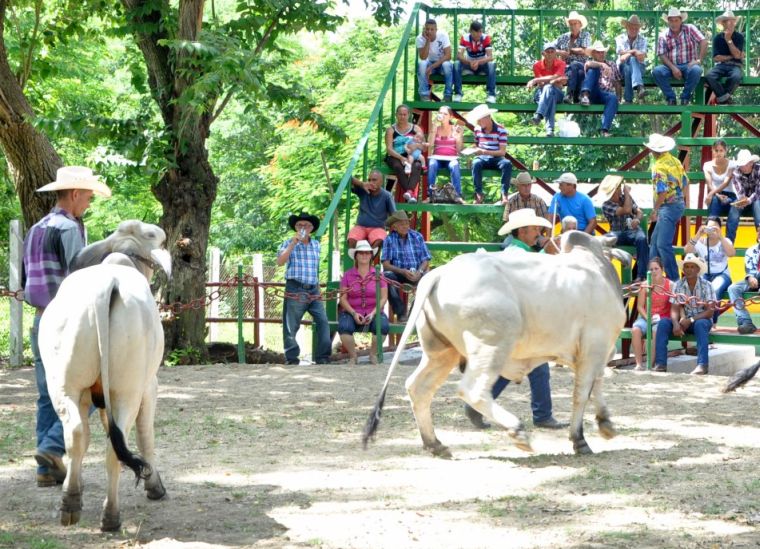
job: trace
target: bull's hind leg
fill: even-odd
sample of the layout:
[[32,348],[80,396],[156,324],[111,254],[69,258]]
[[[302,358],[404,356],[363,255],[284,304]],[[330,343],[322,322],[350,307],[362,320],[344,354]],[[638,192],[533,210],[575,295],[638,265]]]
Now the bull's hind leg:
[[596,418],[600,434],[606,439],[610,439],[617,435],[613,422],[612,423],[607,405],[602,393],[603,379],[601,375],[595,379],[592,390],[592,398],[594,402],[596,410]]
[[574,450],[576,454],[589,454],[593,453],[586,441],[583,432],[583,418],[586,406],[591,395],[595,380],[595,370],[592,362],[588,361],[578,361],[575,368],[575,380],[573,394],[573,407],[570,425],[570,440],[572,441]]
[[62,489],[62,493],[60,521],[62,525],[68,526],[78,523],[80,519],[82,506],[82,463],[89,441],[89,426],[87,422],[87,406],[79,404],[81,398],[81,394],[69,395],[61,393],[50,395],[62,423],[63,428],[66,451],[70,461]]
[[107,495],[104,501],[100,527],[102,531],[114,531],[118,530],[121,524],[120,517],[118,493],[118,488],[121,466],[117,456],[109,439],[107,446],[106,457],[107,481]]
[[136,423],[137,443],[140,453],[149,465],[151,471],[146,471],[145,489],[148,498],[154,500],[161,499],[167,494],[158,471],[155,465],[154,450],[154,424],[157,396],[157,380],[155,375],[145,391]]

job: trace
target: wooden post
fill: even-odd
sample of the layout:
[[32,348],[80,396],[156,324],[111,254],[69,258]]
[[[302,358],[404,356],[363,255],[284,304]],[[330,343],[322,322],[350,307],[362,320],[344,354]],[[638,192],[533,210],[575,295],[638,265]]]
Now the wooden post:
[[[264,282],[263,255],[258,253],[252,255],[252,274],[259,284]],[[259,308],[254,307],[254,317],[258,316],[265,317],[265,296],[263,287],[259,286],[254,289],[256,293],[256,299],[260,305]],[[254,342],[258,342],[262,347],[264,344],[263,324],[254,319],[253,326],[254,336],[253,338]]]
[[[21,288],[21,276],[23,252],[23,241],[22,226],[20,220],[11,220],[9,228],[9,246],[10,250],[9,267],[9,290],[16,291]],[[23,357],[23,303],[15,299],[10,299],[10,367],[22,367]]]
[[[211,247],[210,252],[210,257],[209,282],[220,282],[220,249],[216,247]],[[209,322],[209,341],[214,342],[218,341],[218,322]],[[209,316],[213,318],[219,318],[219,299],[214,299],[209,305]],[[220,289],[219,287],[215,287],[212,289]]]

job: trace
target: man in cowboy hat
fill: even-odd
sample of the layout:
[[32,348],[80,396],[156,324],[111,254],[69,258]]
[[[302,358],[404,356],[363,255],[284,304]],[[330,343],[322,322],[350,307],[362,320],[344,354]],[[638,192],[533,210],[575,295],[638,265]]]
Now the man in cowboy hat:
[[[730,301],[734,303],[738,300],[743,299],[743,293],[752,291],[757,292],[760,288],[760,229],[758,229],[756,236],[756,243],[746,250],[744,262],[745,268],[745,275],[744,279],[729,286],[728,293]],[[740,334],[753,334],[757,329],[746,307],[734,307],[734,311],[738,327],[737,330]]]
[[364,182],[352,176],[352,192],[359,197],[359,212],[357,218],[356,225],[351,228],[348,235],[348,249],[355,248],[357,241],[366,240],[370,242],[373,248],[380,248],[386,236],[385,228],[385,221],[389,215],[396,211],[396,207],[392,194],[383,188],[383,175],[378,169],[373,169],[369,175],[368,181]]
[[733,172],[733,183],[737,198],[731,205],[728,215],[727,224],[727,233],[735,234],[742,216],[752,216],[756,228],[760,227],[760,156],[751,153],[748,149],[741,149],[737,155]]
[[475,127],[474,153],[475,157],[472,162],[472,176],[475,189],[475,204],[482,204],[484,199],[483,190],[483,169],[495,169],[501,171],[501,188],[502,204],[506,203],[508,195],[508,188],[512,171],[512,162],[505,158],[508,136],[508,132],[503,126],[495,122],[492,116],[498,110],[490,108],[487,104],[480,104],[466,115],[466,120]]
[[31,335],[31,343],[35,366],[35,373],[39,397],[37,401],[36,424],[36,437],[37,485],[41,487],[55,486],[62,483],[66,475],[66,468],[62,460],[65,449],[62,425],[49,397],[44,367],[40,355],[38,341],[38,331],[41,314],[56,294],[62,281],[68,275],[73,258],[86,244],[86,233],[81,217],[88,208],[94,194],[109,198],[112,192],[89,168],[76,166],[58,168],[55,181],[40,188],[36,192],[56,192],[56,203],[53,209],[30,229],[25,239],[22,273],[22,283],[25,301],[36,309]]
[[[743,35],[735,30],[738,19],[731,10],[728,10],[715,19],[716,23],[722,24],[723,32],[716,34],[713,40],[713,56],[714,66],[705,76],[708,85],[715,95],[718,104],[726,104],[731,102],[733,93],[739,85],[742,79],[745,54],[744,49],[745,40]],[[722,78],[726,78],[725,83],[720,82]]]
[[438,30],[436,20],[431,18],[426,20],[423,31],[416,39],[416,46],[419,58],[418,65],[418,79],[420,100],[429,101],[431,92],[428,78],[433,74],[443,74],[445,82],[444,95],[444,101],[449,103],[452,99],[453,69],[451,58],[451,45],[447,32]]
[[[543,228],[551,228],[551,224],[543,217],[538,216],[533,209],[527,208],[514,211],[510,216],[509,220],[499,231],[499,235],[512,235],[511,245],[506,249],[504,253],[512,253],[535,252],[537,241]],[[531,392],[531,404],[534,426],[539,428],[554,429],[561,429],[567,427],[568,423],[560,423],[553,417],[550,381],[550,372],[548,364],[544,363],[531,371],[528,375]],[[483,421],[483,416],[469,405],[465,405],[465,413],[474,426],[482,429],[491,426]],[[492,387],[491,392],[495,400],[509,384],[509,380],[500,376]]]
[[637,272],[636,278],[640,280],[646,279],[648,264],[648,258],[649,246],[646,235],[640,226],[643,213],[633,199],[628,185],[623,184],[623,177],[619,175],[608,174],[601,182],[599,188],[599,193],[605,200],[602,206],[602,210],[610,225],[610,234],[616,235],[618,245],[634,245],[636,249]]
[[672,244],[676,229],[685,209],[685,204],[688,200],[688,188],[689,182],[681,162],[669,152],[675,147],[675,142],[672,138],[659,134],[651,134],[648,141],[644,145],[649,149],[656,160],[652,169],[652,178],[655,197],[650,222],[657,221],[650,237],[649,258],[660,257],[663,263],[665,272],[670,280],[678,280],[678,269]]
[[643,99],[646,93],[643,81],[643,75],[646,64],[646,58],[648,45],[646,37],[641,34],[642,25],[638,16],[634,14],[627,19],[623,18],[621,22],[627,31],[616,37],[616,46],[617,60],[624,84],[623,98],[626,103],[632,103],[634,90],[640,103]]
[[676,96],[670,84],[670,77],[685,81],[681,97],[681,104],[686,105],[691,102],[693,93],[698,83],[703,71],[701,64],[707,51],[708,41],[704,36],[694,25],[686,24],[687,14],[675,8],[671,8],[663,18],[669,27],[661,33],[658,40],[657,53],[662,64],[655,67],[652,73],[657,85],[662,91],[669,105],[676,105]]
[[546,135],[550,137],[554,136],[556,107],[564,98],[563,86],[567,83],[566,68],[565,62],[557,57],[556,45],[552,42],[544,44],[542,58],[533,65],[534,78],[528,81],[526,86],[529,90],[535,86],[534,100],[538,105],[531,122],[537,125],[545,120]]
[[297,215],[291,215],[288,220],[288,224],[295,232],[293,236],[283,242],[278,251],[277,262],[279,266],[287,264],[285,275],[285,286],[286,296],[283,303],[283,339],[286,364],[299,364],[300,349],[296,338],[303,316],[308,311],[312,317],[314,327],[313,336],[316,340],[316,354],[314,358],[317,364],[328,364],[331,353],[331,341],[328,320],[320,293],[318,270],[320,258],[320,243],[310,235],[319,227],[319,218],[302,211]]
[[564,217],[568,215],[574,216],[577,220],[579,230],[593,235],[597,225],[595,209],[589,196],[583,192],[577,191],[577,177],[572,173],[566,172],[553,182],[559,184],[559,188],[560,192],[553,195],[549,208],[552,223],[557,223]]
[[[675,285],[673,289],[674,297],[670,297],[671,307],[671,318],[660,318],[655,339],[655,360],[654,371],[667,372],[668,341],[671,334],[680,337],[687,333],[696,335],[697,348],[697,366],[690,374],[697,375],[704,375],[708,373],[709,363],[709,333],[712,328],[713,304],[716,298],[711,283],[701,276],[707,269],[705,262],[696,254],[688,253],[680,263],[684,276]],[[680,304],[678,297],[679,293],[695,300],[687,299],[686,304]]]
[[597,40],[591,47],[591,53],[592,59],[586,62],[584,68],[586,72],[581,91],[580,104],[586,106],[593,104],[604,104],[601,128],[601,136],[609,137],[613,120],[618,108],[618,97],[620,93],[620,74],[616,63],[604,59],[608,48]]
[[[422,276],[428,272],[430,261],[432,257],[421,234],[410,228],[409,219],[405,211],[397,211],[386,219],[386,224],[390,231],[383,247],[381,257],[384,278],[403,284],[409,284],[416,286]],[[407,312],[406,305],[402,299],[397,285],[389,284],[389,299],[390,305],[399,322],[405,322],[407,318]]]
[[487,103],[496,103],[496,65],[493,55],[493,49],[491,37],[483,32],[483,27],[481,21],[472,21],[469,28],[469,34],[461,36],[457,58],[454,64],[454,93],[453,100],[457,102],[462,101],[462,74],[486,74]]
[[[511,184],[517,188],[517,192],[510,197],[504,210],[503,219],[505,223],[509,221],[509,217],[512,212],[523,209],[531,209],[540,217],[549,220],[549,215],[547,206],[544,200],[531,192],[532,186],[534,181],[528,172],[521,172],[512,180]],[[550,239],[541,234],[538,240],[538,245],[542,247],[549,243]],[[505,248],[511,241],[511,236],[507,236],[503,245]]]
[[584,30],[588,23],[587,18],[576,11],[571,11],[565,21],[569,28],[569,32],[562,34],[556,41],[557,54],[566,64],[566,74],[568,78],[565,102],[573,102],[578,103],[582,84],[585,75],[584,65],[588,58],[588,49],[591,45],[591,37],[588,31]]

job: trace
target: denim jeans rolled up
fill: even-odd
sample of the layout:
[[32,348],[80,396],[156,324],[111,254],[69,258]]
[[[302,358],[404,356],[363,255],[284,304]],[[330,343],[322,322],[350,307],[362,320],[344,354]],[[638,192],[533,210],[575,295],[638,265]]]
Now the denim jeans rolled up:
[[[714,65],[712,69],[705,75],[705,79],[717,98],[727,95],[731,95],[739,85],[743,77],[742,67],[735,64],[722,62]],[[725,82],[721,82],[722,77],[726,79]]]
[[604,105],[604,110],[602,116],[601,128],[605,131],[609,131],[618,109],[618,100],[616,94],[602,90],[599,85],[599,81],[601,74],[601,69],[597,68],[592,68],[587,71],[580,91],[588,93],[591,104],[600,104]]
[[668,278],[674,281],[679,279],[679,272],[673,248],[673,241],[679,221],[683,215],[685,209],[685,205],[683,201],[677,201],[670,203],[665,203],[660,207],[656,224],[651,236],[649,255],[649,259],[656,257],[661,258]]
[[319,300],[310,300],[309,296],[320,296],[319,285],[313,285],[307,289],[296,280],[287,279],[285,289],[287,294],[299,294],[298,298],[287,296],[283,302],[283,331],[284,353],[287,361],[299,360],[300,349],[296,339],[296,335],[300,327],[300,323],[305,313],[309,313],[313,320],[313,336],[317,341],[315,362],[326,361],[332,353],[328,321],[323,302]]
[[577,61],[573,61],[566,66],[565,74],[568,78],[567,87],[567,93],[570,98],[575,99],[579,97],[585,74],[584,64]]
[[617,245],[633,245],[636,249],[636,261],[637,267],[636,278],[646,279],[648,266],[649,250],[649,246],[646,235],[641,228],[635,230],[629,229],[622,231],[611,232],[617,237]]
[[[727,290],[730,301],[734,303],[738,300],[743,298],[743,293],[750,291],[749,284],[746,279],[730,285]],[[745,306],[740,308],[733,307],[734,313],[737,321],[737,325],[753,323],[751,317]]]
[[[396,316],[404,315],[407,311],[406,305],[401,296],[401,290],[396,285],[389,283],[388,286],[388,301],[392,310]],[[389,271],[383,271],[383,275],[387,280],[397,282],[403,284],[410,284],[415,286],[417,282],[412,282],[401,274]]]
[[458,60],[454,62],[453,74],[454,82],[454,93],[462,95],[462,75],[480,75],[485,74],[487,78],[486,82],[487,95],[496,95],[496,65],[494,61],[479,65],[475,72],[467,65],[465,65]]
[[545,84],[544,86],[537,88],[534,94],[534,102],[538,103],[536,113],[544,117],[546,131],[553,133],[555,125],[556,111],[557,104],[561,103],[564,98],[564,92],[559,88],[551,84]]
[[760,200],[757,200],[752,203],[742,208],[741,210],[734,206],[730,206],[727,222],[727,237],[733,241],[730,235],[735,236],[737,232],[740,220],[740,217],[753,217],[755,229],[756,228],[760,227]]
[[[338,334],[353,334],[359,332],[365,332],[374,335],[376,334],[376,327],[377,315],[374,316],[369,324],[365,325],[357,325],[352,315],[342,310],[338,319]],[[389,332],[389,322],[387,317],[381,310],[380,317],[380,327],[382,335],[387,335]]]
[[[698,319],[684,331],[689,334],[693,334],[696,336],[697,352],[697,365],[709,366],[709,333],[713,324],[710,319]],[[671,317],[661,319],[658,325],[657,332],[655,339],[655,364],[662,365],[667,365],[667,355],[669,338],[673,335],[673,322]]]
[[633,102],[633,89],[643,85],[643,74],[645,70],[646,64],[641,62],[632,54],[625,62],[619,64],[619,69],[623,79],[623,97],[626,102]]
[[459,196],[461,196],[461,178],[460,165],[458,160],[442,160],[434,158],[430,158],[428,168],[428,191],[432,190],[435,187],[439,168],[448,168],[450,177],[450,181]]
[[472,162],[472,175],[474,187],[477,194],[483,194],[483,185],[482,181],[483,177],[482,173],[484,169],[495,169],[501,171],[501,191],[503,195],[507,195],[511,179],[512,169],[512,163],[504,157],[482,155],[474,158]]
[[[533,420],[535,422],[546,421],[552,417],[552,405],[550,383],[550,370],[548,364],[544,363],[531,371],[527,376],[530,384],[531,396],[531,405]],[[508,379],[500,376],[494,384],[491,391],[493,399],[496,399],[510,383]]]
[[[453,66],[450,61],[446,61],[431,71],[431,76],[434,74],[443,74],[445,83],[444,88],[444,95],[448,96],[452,95],[453,81]],[[425,97],[430,96],[431,92],[430,86],[426,72],[431,63],[427,60],[418,60],[418,71],[419,93],[420,97]]]
[[[690,99],[696,87],[703,72],[702,66],[698,64],[690,67],[686,63],[682,64],[676,64],[676,66],[681,72],[684,80],[684,84],[681,96],[681,100]],[[667,100],[671,100],[675,101],[676,97],[669,80],[674,76],[671,70],[667,65],[658,65],[653,69],[652,74],[655,81]]]

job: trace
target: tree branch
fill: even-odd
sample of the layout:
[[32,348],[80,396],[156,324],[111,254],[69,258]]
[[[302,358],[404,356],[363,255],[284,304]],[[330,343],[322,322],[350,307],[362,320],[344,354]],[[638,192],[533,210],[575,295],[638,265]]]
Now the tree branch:
[[259,43],[254,51],[253,56],[258,56],[267,44],[271,35],[274,30],[279,19],[286,9],[286,7],[282,7],[278,12],[272,19],[269,24],[266,31],[259,42]]
[[22,90],[24,89],[25,85],[28,81],[31,74],[31,67],[39,30],[41,10],[42,6],[42,0],[37,0],[35,3],[35,21],[34,26],[29,43],[28,51],[24,59],[19,77],[19,84]]

